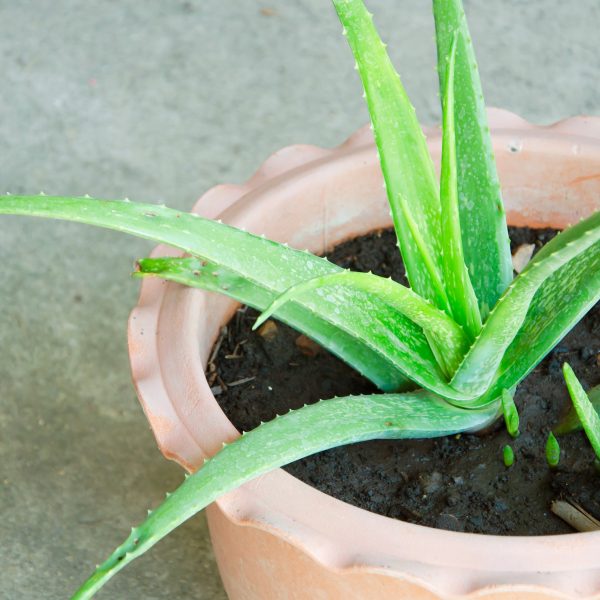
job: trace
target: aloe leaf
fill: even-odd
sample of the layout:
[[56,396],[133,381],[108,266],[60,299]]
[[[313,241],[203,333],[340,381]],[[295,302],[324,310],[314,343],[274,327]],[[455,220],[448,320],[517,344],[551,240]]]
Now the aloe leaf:
[[593,448],[597,458],[600,459],[600,416],[599,416],[572,369],[568,363],[564,363],[563,368],[563,372],[567,387],[577,414],[585,432]]
[[429,339],[433,338],[435,348],[442,348],[438,362],[443,359],[450,375],[454,372],[468,348],[468,341],[461,327],[454,322],[448,315],[408,288],[390,279],[383,278],[370,273],[345,272],[322,276],[305,281],[290,288],[276,299],[258,318],[253,328],[258,328],[271,314],[275,313],[289,302],[300,299],[310,292],[314,292],[320,298],[326,297],[330,286],[341,286],[362,291],[373,297],[374,302],[382,301],[398,311],[423,329]]
[[423,133],[407,95],[372,22],[372,17],[361,0],[333,0],[334,4],[355,59],[364,89],[397,236],[411,287],[420,295],[434,302],[439,309],[448,310],[448,301],[443,284],[440,261],[441,252],[440,239],[441,230],[439,193],[435,173]]
[[505,389],[502,392],[501,398],[502,406],[505,422],[509,435],[514,438],[518,437],[519,433],[519,423],[520,421],[518,411],[514,402],[513,396],[510,391]]
[[[563,267],[576,258],[577,267],[592,280],[598,275],[596,270],[586,268],[587,251],[594,254],[600,237],[600,213],[596,213],[578,225],[577,233],[563,237],[561,233],[549,243],[547,251],[541,256],[538,254],[512,283],[491,312],[479,336],[474,342],[451,382],[452,387],[466,396],[481,396],[489,389],[494,379],[499,379],[498,371],[508,347],[515,338],[525,321],[536,292]],[[545,290],[547,297],[555,297],[565,293],[559,282],[555,280],[550,288]],[[507,379],[502,379],[503,388],[509,389],[515,385],[516,371]],[[582,305],[576,304],[576,310],[568,310],[570,315],[579,314]],[[479,405],[487,400],[483,397],[473,405]],[[492,394],[486,399],[494,399]],[[594,291],[598,295],[597,285]],[[549,332],[546,339],[551,339]],[[529,364],[528,369],[534,368]]]
[[403,395],[356,396],[322,401],[277,418],[243,435],[206,462],[202,468],[191,476],[137,527],[133,528],[129,536],[76,592],[74,599],[88,599],[116,573],[133,560],[145,552],[179,525],[225,493],[262,474],[309,455],[333,447],[373,439],[428,438],[482,428],[498,415],[495,409],[473,411],[454,408],[433,395],[422,391]]
[[[363,276],[374,278],[375,283],[383,283],[382,289],[389,291],[389,280],[370,274],[341,271],[339,280],[332,276],[334,282],[325,295],[297,298],[276,307],[260,317],[256,329],[274,310],[279,319],[307,333],[341,358],[351,358],[355,366],[363,353],[372,352],[381,360],[377,365],[369,365],[369,373],[374,374],[374,366],[381,369],[379,377],[385,377],[385,363],[381,362],[382,352],[389,357],[389,364],[397,370],[398,352],[412,362],[411,372],[415,381],[424,381],[423,387],[431,387],[442,396],[459,397],[442,379],[446,372],[441,365],[446,364],[447,372],[454,372],[456,363],[462,356],[467,343],[465,336],[450,317],[408,290],[410,297],[436,320],[433,330],[438,331],[439,356],[431,349],[433,338],[426,342],[426,337],[413,338],[405,331],[402,337],[397,329],[399,319],[405,319],[423,336],[421,327],[398,312],[393,305],[381,302],[381,295],[371,293],[356,286],[352,289],[344,280],[347,275],[358,276],[359,281],[364,282]],[[138,261],[138,276],[156,276],[194,287],[222,293],[262,310],[266,310],[280,295],[261,290],[238,275],[204,261],[192,258],[149,258]],[[331,329],[308,330],[300,326],[308,314],[322,314],[326,305],[331,307],[332,319],[337,319],[341,325]],[[318,278],[291,287],[288,291],[314,284]],[[374,335],[380,348],[371,345]],[[415,354],[410,355],[408,344],[412,344]],[[367,337],[360,340],[358,329]],[[357,348],[347,347],[356,340]],[[403,291],[408,289],[391,281],[392,286],[399,285]],[[415,342],[424,342],[425,346],[415,346]],[[420,320],[426,322],[423,313]],[[439,378],[434,377],[439,369]]]
[[[395,391],[405,388],[408,382],[396,365],[373,350],[359,338],[353,337],[298,303],[290,303],[277,311],[277,318],[311,338],[371,380],[381,391]],[[252,282],[235,272],[200,259],[191,257],[140,258],[134,276],[139,277],[156,276],[188,286],[221,293],[263,312],[278,296],[272,290],[258,283]]]
[[[572,405],[568,413],[561,419],[559,423],[554,429],[554,433],[559,436],[583,429],[582,425],[574,405]],[[596,413],[600,416],[600,385],[588,390],[587,395]]]
[[443,105],[443,133],[440,190],[443,247],[442,268],[452,315],[456,322],[463,326],[472,342],[481,330],[482,323],[477,300],[464,260],[458,199],[455,125],[454,82],[454,77],[457,37],[455,36],[448,59],[446,83]]
[[446,63],[455,35],[458,34],[456,56],[454,93],[456,106],[461,106],[456,115],[456,146],[458,173],[458,197],[465,261],[480,307],[481,314],[484,319],[512,280],[512,269],[510,249],[506,220],[492,147],[480,80],[472,44],[461,0],[432,0],[435,20],[440,90],[446,89]]
[[[226,268],[251,282],[267,286],[277,295],[306,278],[342,271],[340,267],[326,260],[212,220],[157,205],[85,198],[38,196],[5,196],[0,198],[0,214],[15,214],[63,219],[101,226],[167,244]],[[410,320],[384,304],[374,302],[369,295],[359,291],[337,286],[332,288],[326,298],[305,298],[302,305],[348,334],[360,339],[376,354],[390,362],[420,386],[452,399],[464,397],[448,384],[421,329]]]
[[[505,388],[511,388],[519,383],[584,316],[600,299],[600,244],[595,244],[560,268],[543,284],[534,296],[524,322],[515,338],[506,351],[496,374],[494,383],[485,397],[493,400]],[[560,234],[563,244],[576,240],[589,225],[586,220]],[[543,259],[553,251],[548,243],[536,256],[537,260]]]

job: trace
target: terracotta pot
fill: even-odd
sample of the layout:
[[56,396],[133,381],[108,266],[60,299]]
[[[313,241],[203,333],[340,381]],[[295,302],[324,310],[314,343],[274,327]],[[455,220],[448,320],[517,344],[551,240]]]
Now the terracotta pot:
[[[337,501],[278,469],[221,498],[207,510],[215,553],[226,590],[232,600],[307,599],[387,599],[478,598],[495,599],[600,598],[600,532],[538,537],[503,537],[450,532],[409,524],[381,516]],[[333,151],[297,145],[279,151],[244,185],[221,185],[209,191],[197,203],[193,211],[320,254],[344,240],[391,224],[371,132],[365,127]],[[200,467],[202,460],[238,435],[210,392],[203,369],[220,328],[232,315],[238,305],[227,298],[148,278],[143,284],[140,299],[130,318],[129,339],[132,369],[141,402],[163,453],[190,471]],[[576,118],[548,127],[536,127],[505,111],[491,110],[490,122],[509,221],[512,225],[562,228],[600,208],[600,119]],[[427,133],[433,155],[439,163],[440,130],[431,128]],[[153,255],[171,255],[173,250],[159,246]]]

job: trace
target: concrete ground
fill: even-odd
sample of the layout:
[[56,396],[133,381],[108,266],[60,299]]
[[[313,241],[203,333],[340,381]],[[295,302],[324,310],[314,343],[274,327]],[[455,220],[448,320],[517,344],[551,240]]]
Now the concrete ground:
[[[0,148],[0,192],[84,195],[162,202],[186,210],[203,191],[220,182],[242,182],[276,149],[297,142],[328,146],[337,144],[368,119],[352,60],[329,2],[325,0],[106,0],[97,3],[86,0],[0,0]],[[128,313],[137,300],[138,284],[128,278],[135,258],[146,254],[153,244],[78,225],[14,218],[0,219],[0,597],[10,599],[66,598],[162,496],[181,482],[182,471],[159,455],[130,381],[125,332]],[[597,0],[465,0],[488,104],[510,109],[539,124],[582,113],[600,114],[600,5]],[[203,517],[198,515],[115,578],[99,598],[224,600]],[[439,121],[430,3],[422,0],[368,1],[424,123]]]

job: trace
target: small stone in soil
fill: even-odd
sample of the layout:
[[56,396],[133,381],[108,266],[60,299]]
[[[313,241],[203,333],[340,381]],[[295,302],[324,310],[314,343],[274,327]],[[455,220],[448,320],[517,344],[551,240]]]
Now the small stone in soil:
[[303,355],[310,357],[314,357],[318,355],[322,348],[314,341],[303,334],[296,338],[295,344]]
[[278,328],[275,322],[271,320],[267,320],[264,324],[261,325],[257,332],[265,341],[272,341],[276,337],[278,332]]

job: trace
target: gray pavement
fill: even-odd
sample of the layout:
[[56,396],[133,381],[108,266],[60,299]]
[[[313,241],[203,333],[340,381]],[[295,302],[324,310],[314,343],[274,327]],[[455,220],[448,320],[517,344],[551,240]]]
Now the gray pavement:
[[[298,142],[328,146],[337,144],[368,120],[353,63],[328,0],[103,0],[0,0],[0,192],[74,194],[156,201],[186,210],[203,191],[220,182],[243,182],[275,149]],[[126,318],[137,297],[138,284],[128,278],[134,259],[147,253],[152,244],[78,225],[13,218],[0,219],[0,599],[65,598],[146,513],[182,480],[182,470],[159,455],[130,382],[126,345]],[[548,123],[573,114],[600,114],[599,0],[465,0],[489,105],[508,108],[537,123]],[[203,517],[197,516],[115,578],[99,598],[224,600]],[[424,123],[439,121],[430,2],[423,0],[370,0],[369,4]]]

